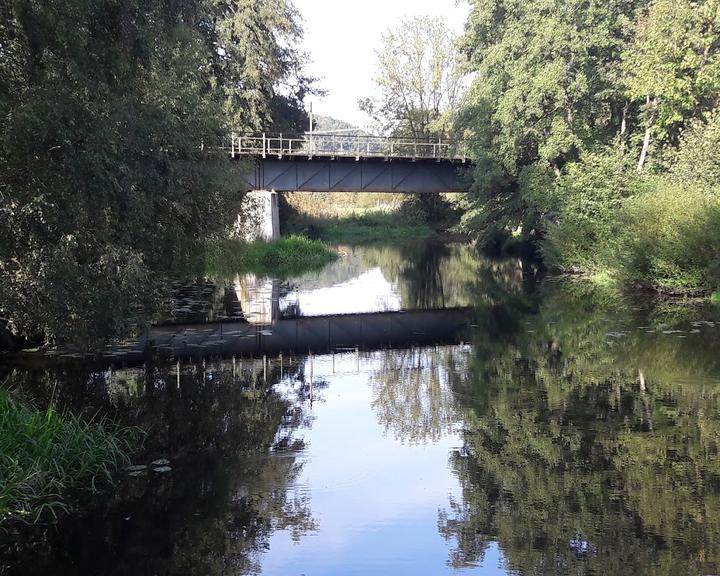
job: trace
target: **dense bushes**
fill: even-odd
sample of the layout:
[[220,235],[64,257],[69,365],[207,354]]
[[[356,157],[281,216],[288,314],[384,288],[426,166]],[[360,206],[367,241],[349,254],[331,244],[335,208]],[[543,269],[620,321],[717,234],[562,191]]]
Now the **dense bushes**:
[[642,286],[668,292],[706,292],[720,287],[720,156],[716,152],[720,147],[720,115],[715,113],[690,125],[682,137],[678,148],[667,151],[662,162],[655,163],[655,174],[638,174],[634,167],[634,159],[617,147],[608,147],[584,154],[579,161],[568,164],[559,177],[539,165],[524,167],[516,181],[517,193],[524,205],[523,222],[532,226],[538,236],[529,239],[537,243],[547,265],[557,270],[595,274],[601,272],[626,285]]
[[461,44],[477,74],[457,116],[459,130],[472,139],[476,166],[464,223],[486,247],[510,238],[524,240],[541,252],[550,268],[589,273],[605,272],[621,281],[672,291],[712,290],[718,287],[717,195],[720,182],[720,13],[718,0],[699,2],[679,0],[572,2],[529,0],[470,1],[471,12]]
[[570,165],[561,177],[547,176],[550,180],[542,191],[534,188],[527,192],[531,205],[542,206],[543,226],[546,236],[541,250],[548,265],[565,269],[595,272],[604,266],[620,231],[617,216],[625,200],[637,192],[639,181],[627,175],[632,173],[628,168],[626,159],[612,150],[588,154],[581,162]]
[[620,229],[609,264],[618,271],[619,277],[627,282],[637,283],[666,291],[681,291],[685,292],[704,291],[720,287],[720,188],[710,189],[696,182],[674,182],[664,178],[653,177],[646,181],[647,190],[628,201],[619,214]]

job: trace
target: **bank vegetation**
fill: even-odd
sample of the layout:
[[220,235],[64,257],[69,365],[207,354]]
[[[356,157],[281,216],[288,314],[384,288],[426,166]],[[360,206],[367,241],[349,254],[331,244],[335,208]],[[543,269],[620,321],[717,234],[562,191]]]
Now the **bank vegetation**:
[[720,288],[720,76],[720,3],[716,0],[616,0],[606,1],[474,0],[460,48],[466,56],[474,79],[453,121],[459,134],[474,141],[476,163],[468,207],[462,223],[488,248],[500,248],[512,241],[532,244],[552,269],[589,274],[618,284],[676,293],[707,293]]

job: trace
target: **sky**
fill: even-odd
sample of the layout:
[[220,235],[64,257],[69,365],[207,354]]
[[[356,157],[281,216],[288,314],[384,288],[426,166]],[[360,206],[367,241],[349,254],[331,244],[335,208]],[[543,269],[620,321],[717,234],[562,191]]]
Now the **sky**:
[[302,15],[305,33],[303,49],[310,54],[311,62],[307,70],[319,79],[319,86],[329,92],[325,98],[311,97],[314,113],[346,121],[365,128],[369,120],[366,115],[358,110],[357,99],[375,95],[373,79],[376,68],[376,52],[381,44],[381,36],[387,29],[397,27],[405,18],[424,15],[442,16],[457,33],[461,32],[469,10],[469,5],[463,0],[356,0],[294,0],[295,5]]

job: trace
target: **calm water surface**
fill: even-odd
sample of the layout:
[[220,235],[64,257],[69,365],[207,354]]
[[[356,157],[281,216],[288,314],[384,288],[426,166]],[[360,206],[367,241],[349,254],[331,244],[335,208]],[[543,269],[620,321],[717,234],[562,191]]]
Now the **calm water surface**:
[[139,463],[167,457],[173,472],[125,475],[116,493],[83,518],[67,518],[38,553],[6,548],[2,574],[234,574],[300,575],[377,574],[717,574],[720,570],[720,316],[716,308],[694,303],[674,304],[624,299],[577,282],[541,280],[535,267],[516,261],[488,262],[466,247],[422,244],[399,247],[343,248],[344,256],[319,273],[282,282],[245,276],[180,288],[174,319],[213,321],[236,317],[269,325],[282,318],[348,313],[468,307],[469,327],[461,343],[388,350],[342,350],[326,355],[295,354],[265,359],[202,358],[190,363],[149,362],[143,367],[68,364],[39,369],[2,368],[4,381],[43,401],[52,393],[63,403],[91,414],[100,409],[151,431]]

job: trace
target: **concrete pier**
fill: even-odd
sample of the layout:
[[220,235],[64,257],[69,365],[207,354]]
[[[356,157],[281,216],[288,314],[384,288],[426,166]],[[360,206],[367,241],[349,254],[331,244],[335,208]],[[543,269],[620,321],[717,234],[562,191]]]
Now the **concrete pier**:
[[270,241],[279,239],[280,233],[278,195],[275,190],[254,190],[247,193],[241,205],[241,212],[242,216],[238,216],[236,228],[237,233],[248,241],[263,240]]

